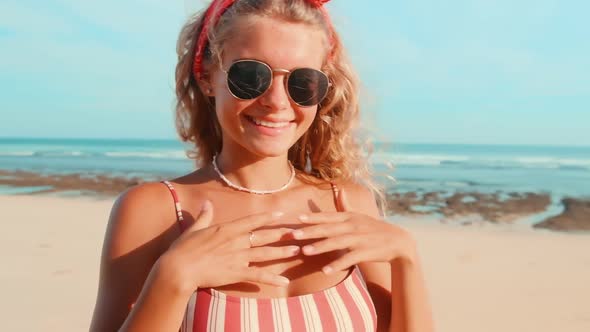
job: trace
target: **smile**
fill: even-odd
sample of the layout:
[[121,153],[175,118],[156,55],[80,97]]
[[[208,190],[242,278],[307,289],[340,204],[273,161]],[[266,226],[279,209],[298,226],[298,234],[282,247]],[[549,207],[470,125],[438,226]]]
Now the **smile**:
[[246,118],[251,122],[256,125],[271,128],[284,128],[288,127],[291,123],[293,121],[273,121],[263,120],[259,118],[252,117],[252,116],[245,115]]

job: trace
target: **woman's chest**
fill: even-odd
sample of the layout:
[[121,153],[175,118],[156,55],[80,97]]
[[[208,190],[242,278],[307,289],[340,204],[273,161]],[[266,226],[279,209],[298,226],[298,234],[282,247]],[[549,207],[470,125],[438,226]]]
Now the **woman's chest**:
[[[343,271],[327,275],[320,271],[323,267],[345,254],[341,251],[335,251],[317,255],[304,255],[301,251],[295,256],[286,258],[253,263],[248,264],[253,268],[260,269],[284,276],[290,280],[290,284],[285,287],[279,287],[262,284],[246,283],[227,285],[217,289],[235,296],[260,297],[287,297],[316,292],[331,287],[340,282],[346,277],[347,271]],[[214,207],[215,223],[230,222],[263,212],[279,211],[285,214],[272,225],[262,227],[258,232],[266,229],[279,228],[297,229],[311,225],[301,223],[297,217],[303,213],[334,212],[335,209],[331,192],[308,195],[295,195],[281,199],[267,200],[256,197],[252,199],[239,199],[239,197],[210,197]],[[302,247],[327,238],[322,238],[302,241],[295,239],[287,233],[275,242],[263,244],[269,247],[294,246]],[[257,245],[256,235],[258,231],[254,230],[254,244]]]
[[[254,243],[255,247],[263,246],[268,247],[295,246],[301,247],[327,239],[295,240],[287,231],[284,235],[272,242],[259,243],[263,231],[275,228],[290,229],[294,230],[311,225],[301,223],[298,219],[299,215],[304,214],[335,211],[334,197],[331,188],[327,190],[295,190],[279,195],[254,195],[240,192],[207,190],[201,188],[192,192],[180,191],[181,200],[188,203],[192,197],[194,204],[183,204],[182,209],[187,218],[186,222],[190,224],[194,222],[194,217],[200,213],[199,208],[205,200],[209,200],[213,206],[213,218],[212,225],[221,225],[225,223],[238,222],[254,215],[267,212],[281,212],[285,214],[270,225],[254,230]],[[342,271],[326,275],[320,269],[344,254],[340,250],[317,255],[305,255],[300,251],[297,255],[287,258],[270,260],[258,262],[247,262],[251,268],[263,270],[286,277],[290,280],[290,284],[284,287],[280,287],[254,283],[243,283],[227,285],[217,288],[225,293],[236,296],[257,297],[286,297],[312,293],[332,286],[343,280],[348,271]],[[241,234],[244,238],[244,244],[248,244],[248,234]]]

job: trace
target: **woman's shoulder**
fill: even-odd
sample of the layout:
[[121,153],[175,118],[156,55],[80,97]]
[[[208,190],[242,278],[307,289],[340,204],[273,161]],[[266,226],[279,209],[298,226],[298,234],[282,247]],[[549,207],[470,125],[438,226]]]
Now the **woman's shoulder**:
[[168,209],[161,203],[170,197],[170,191],[163,182],[146,182],[131,187],[120,194],[117,198],[114,205],[114,209],[127,213],[140,213],[163,217],[171,214],[165,212],[169,210],[169,205]]
[[372,197],[374,195],[372,190],[366,185],[353,180],[348,180],[344,181],[336,181],[332,183],[336,188],[337,191],[342,191],[346,192],[349,196],[357,198],[362,198],[366,199]]
[[145,182],[131,187],[120,194],[116,201],[115,206],[120,206],[124,209],[130,209],[136,212],[139,207],[141,212],[147,213],[160,218],[175,217],[176,213],[174,208],[175,198],[173,195],[185,190],[184,187],[200,188],[199,182],[205,182],[204,171],[200,169],[191,173],[174,178],[159,181]]
[[147,244],[157,252],[164,248],[178,236],[179,232],[176,225],[176,213],[174,207],[174,203],[168,188],[161,182],[147,182],[129,188],[120,194],[115,201],[111,210],[107,236],[114,245],[118,256],[127,253]]
[[346,181],[341,181],[333,183],[336,187],[337,195],[342,195],[346,205],[352,210],[374,216],[378,216],[381,214],[377,202],[377,193],[367,185],[351,180]]
[[335,198],[342,192],[344,192],[347,198],[356,202],[363,206],[370,206],[375,203],[376,196],[376,192],[366,185],[354,179],[340,180],[342,179],[335,180],[331,180],[308,176],[303,177],[305,185],[323,191],[332,191],[335,197]]

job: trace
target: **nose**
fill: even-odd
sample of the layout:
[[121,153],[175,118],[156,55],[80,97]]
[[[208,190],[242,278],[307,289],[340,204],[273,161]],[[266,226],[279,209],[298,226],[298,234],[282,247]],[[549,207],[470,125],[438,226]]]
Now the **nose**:
[[288,72],[284,72],[280,70],[274,70],[273,73],[273,80],[271,85],[268,89],[259,99],[259,100],[262,105],[270,110],[279,110],[287,108],[289,104],[289,98],[286,89],[285,79],[286,79]]

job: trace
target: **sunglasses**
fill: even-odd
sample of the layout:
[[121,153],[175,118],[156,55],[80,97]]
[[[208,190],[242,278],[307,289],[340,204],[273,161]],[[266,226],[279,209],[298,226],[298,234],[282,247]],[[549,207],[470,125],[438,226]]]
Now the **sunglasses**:
[[329,88],[331,84],[326,74],[321,71],[310,68],[298,68],[291,71],[284,69],[273,69],[266,63],[256,60],[245,59],[236,61],[232,63],[228,70],[224,70],[227,76],[227,87],[231,94],[236,98],[242,100],[249,100],[257,98],[263,95],[272,85],[274,73],[283,73],[287,75],[284,80],[288,96],[294,103],[300,106],[307,107],[317,105],[326,97]]

